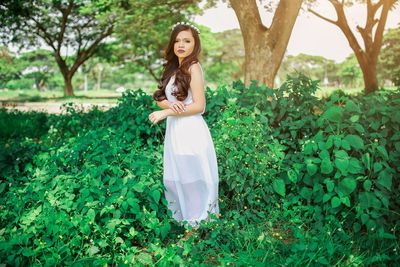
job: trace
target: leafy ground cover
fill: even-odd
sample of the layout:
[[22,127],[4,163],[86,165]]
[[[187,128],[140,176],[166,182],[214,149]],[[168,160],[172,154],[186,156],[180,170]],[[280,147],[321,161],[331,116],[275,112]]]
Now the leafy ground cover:
[[322,266],[366,266],[395,265],[400,262],[399,249],[400,192],[399,188],[400,144],[400,90],[383,90],[367,96],[336,92],[325,99],[315,97],[318,83],[300,76],[290,78],[279,88],[274,90],[253,84],[248,87],[236,81],[231,86],[223,85],[214,90],[207,89],[207,107],[204,115],[212,134],[218,158],[220,181],[220,217],[202,224],[194,234],[184,239],[185,225],[175,222],[167,209],[162,180],[162,157],[165,122],[150,128],[148,114],[157,108],[150,96],[140,89],[126,92],[118,101],[119,105],[104,112],[96,109],[84,114],[69,103],[65,106],[66,114],[61,116],[42,113],[0,112],[1,153],[0,158],[0,217],[0,262],[12,266],[110,266],[154,266]]

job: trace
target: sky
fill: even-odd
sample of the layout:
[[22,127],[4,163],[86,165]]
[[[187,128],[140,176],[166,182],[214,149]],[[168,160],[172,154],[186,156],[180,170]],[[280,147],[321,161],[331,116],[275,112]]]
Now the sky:
[[[296,55],[301,53],[320,56],[340,62],[352,53],[352,51],[347,40],[342,32],[337,26],[319,18],[307,11],[300,11],[299,15],[294,26],[287,48],[287,55]],[[233,9],[228,7],[228,3],[220,3],[214,8],[205,10],[203,15],[196,15],[193,22],[209,27],[213,33],[231,29],[240,29],[237,18]],[[361,26],[365,26],[366,10],[366,5],[357,4],[351,7],[346,8],[345,12],[351,27],[357,38],[361,41],[361,37],[355,29],[357,24]],[[336,14],[332,5],[327,1],[319,1],[319,5],[313,8],[319,13],[334,20],[336,19]],[[388,17],[385,29],[400,27],[400,5],[395,9],[390,11]],[[272,18],[272,13],[267,14],[263,9],[257,0],[261,18],[264,24],[269,26]]]

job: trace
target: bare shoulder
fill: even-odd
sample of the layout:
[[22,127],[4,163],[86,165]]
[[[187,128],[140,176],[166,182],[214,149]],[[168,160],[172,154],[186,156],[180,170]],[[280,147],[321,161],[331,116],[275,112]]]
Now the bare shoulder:
[[193,64],[189,67],[189,71],[192,76],[194,75],[199,76],[203,76],[203,71],[201,66],[199,62]]

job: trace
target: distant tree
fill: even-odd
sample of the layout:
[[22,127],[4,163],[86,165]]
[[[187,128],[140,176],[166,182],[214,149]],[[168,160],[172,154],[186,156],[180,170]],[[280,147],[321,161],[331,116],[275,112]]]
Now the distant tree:
[[0,46],[0,88],[4,88],[6,85],[8,81],[19,78],[21,74],[21,69],[17,66],[16,62],[16,58],[14,54],[6,47],[2,46],[1,48]]
[[346,58],[340,65],[339,72],[340,81],[347,86],[353,88],[359,85],[359,82],[362,76],[362,73],[360,69],[356,58],[354,54],[352,54]]
[[100,43],[110,36],[113,30],[114,19],[116,10],[112,8],[112,2],[106,0],[76,1],[70,0],[66,1],[50,0],[18,1],[7,0],[3,0],[0,5],[1,12],[0,15],[0,39],[6,43],[14,43],[21,47],[41,46],[43,42],[50,47],[61,72],[64,78],[64,94],[68,96],[73,96],[72,78],[80,66],[95,53],[96,49]]
[[287,56],[283,61],[280,72],[285,74],[291,74],[295,72],[300,72],[313,79],[317,79],[323,82],[325,78],[329,81],[335,79],[331,77],[332,67],[336,63],[332,60],[327,59],[321,56],[318,56],[303,54],[302,53],[295,56],[291,55]]
[[244,48],[242,36],[240,30],[234,29],[221,32],[213,33],[208,30],[203,29],[202,34],[202,42],[204,61],[204,67],[207,78],[207,81],[210,81],[218,83],[228,83],[232,81],[243,77]]
[[384,39],[381,53],[379,59],[379,69],[381,73],[381,78],[391,80],[396,86],[400,86],[400,27],[395,29],[391,29],[384,35]]
[[[389,11],[390,11],[399,0],[378,0],[374,4],[372,0],[359,1],[341,0],[343,1],[333,0],[329,0],[336,12],[337,18],[336,20],[328,18],[315,11],[313,8],[309,8],[309,11],[322,19],[339,27],[344,34],[348,41],[350,46],[353,50],[363,74],[365,93],[369,93],[378,90],[377,69],[378,57],[382,46],[383,34]],[[354,4],[356,2],[366,3],[367,12],[365,27],[357,26],[357,30],[361,35],[364,45],[360,45],[349,25],[346,15],[344,10],[346,6]]]
[[39,91],[43,91],[47,87],[47,83],[49,79],[57,70],[56,64],[53,60],[53,56],[50,50],[38,49],[33,51],[23,53],[18,59],[19,65],[22,69],[23,75],[26,78],[31,78],[35,81],[35,86]]

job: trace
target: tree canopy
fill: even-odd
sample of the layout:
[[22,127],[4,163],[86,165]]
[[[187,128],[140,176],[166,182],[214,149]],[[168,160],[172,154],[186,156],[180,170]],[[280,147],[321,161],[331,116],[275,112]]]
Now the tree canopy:
[[393,29],[391,29],[385,34],[381,54],[379,59],[380,65],[379,63],[379,68],[382,73],[382,79],[391,80],[396,86],[400,86],[400,27]]

